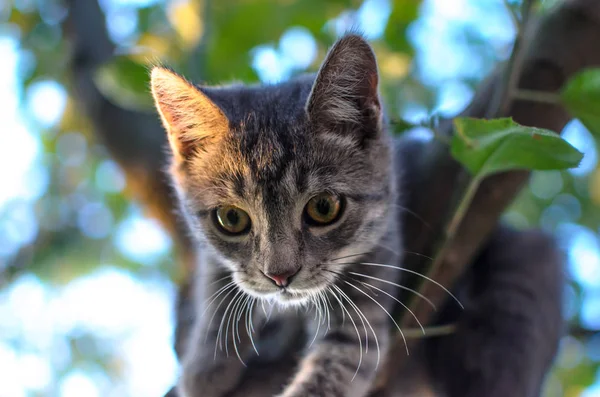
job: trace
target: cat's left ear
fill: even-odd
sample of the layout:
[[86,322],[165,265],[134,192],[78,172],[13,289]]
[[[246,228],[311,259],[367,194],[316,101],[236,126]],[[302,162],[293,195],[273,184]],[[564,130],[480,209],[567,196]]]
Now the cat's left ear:
[[308,117],[313,122],[335,131],[348,131],[361,132],[370,135],[376,134],[380,127],[382,113],[378,93],[378,75],[376,59],[372,49],[364,38],[356,34],[349,34],[337,41],[328,53],[319,71],[306,106]]

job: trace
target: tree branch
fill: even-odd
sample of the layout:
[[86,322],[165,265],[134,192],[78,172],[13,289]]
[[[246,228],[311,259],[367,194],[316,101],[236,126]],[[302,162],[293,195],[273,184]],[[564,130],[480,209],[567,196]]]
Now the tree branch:
[[71,68],[73,82],[72,87],[73,93],[79,100],[81,108],[91,120],[95,134],[102,142],[127,175],[128,187],[136,198],[158,219],[174,240],[177,251],[183,255],[182,278],[186,280],[193,267],[193,254],[190,249],[191,245],[183,221],[177,216],[173,190],[164,172],[168,159],[166,153],[166,136],[158,118],[154,113],[147,113],[125,109],[114,104],[100,92],[94,81],[94,75],[98,67],[112,58],[115,48],[108,35],[105,18],[97,0],[82,1],[78,0],[68,0],[69,13],[64,25],[66,34],[72,45]]

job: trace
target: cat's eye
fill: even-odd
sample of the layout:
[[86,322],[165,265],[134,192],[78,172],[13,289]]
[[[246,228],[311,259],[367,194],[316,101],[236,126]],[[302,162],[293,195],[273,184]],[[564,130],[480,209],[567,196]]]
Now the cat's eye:
[[249,215],[246,212],[239,208],[234,206],[220,206],[214,210],[214,221],[217,226],[224,234],[233,235],[239,235],[247,233],[250,229],[251,224]]
[[305,219],[308,224],[314,226],[325,226],[331,224],[339,219],[343,205],[342,200],[339,196],[327,193],[322,193],[316,196],[315,196],[309,200],[305,208]]

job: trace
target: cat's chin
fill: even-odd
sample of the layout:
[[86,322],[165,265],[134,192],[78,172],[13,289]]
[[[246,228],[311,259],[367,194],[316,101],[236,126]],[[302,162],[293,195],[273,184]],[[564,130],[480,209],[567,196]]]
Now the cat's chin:
[[298,290],[279,290],[273,291],[255,290],[251,288],[243,287],[242,288],[245,292],[253,297],[261,299],[271,303],[275,303],[284,306],[303,306],[311,302],[311,296],[314,296],[314,292]]
[[310,300],[309,294],[299,293],[294,293],[284,290],[282,290],[273,296],[274,300],[283,305],[287,305],[294,306],[292,305],[301,306],[307,304]]

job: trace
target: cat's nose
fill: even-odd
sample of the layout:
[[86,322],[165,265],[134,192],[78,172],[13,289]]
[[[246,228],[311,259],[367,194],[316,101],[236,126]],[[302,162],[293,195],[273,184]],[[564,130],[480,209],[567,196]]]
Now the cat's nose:
[[300,269],[294,269],[289,271],[277,272],[278,273],[273,272],[269,272],[265,273],[266,276],[275,282],[276,285],[280,287],[284,287],[288,286],[292,278]]

